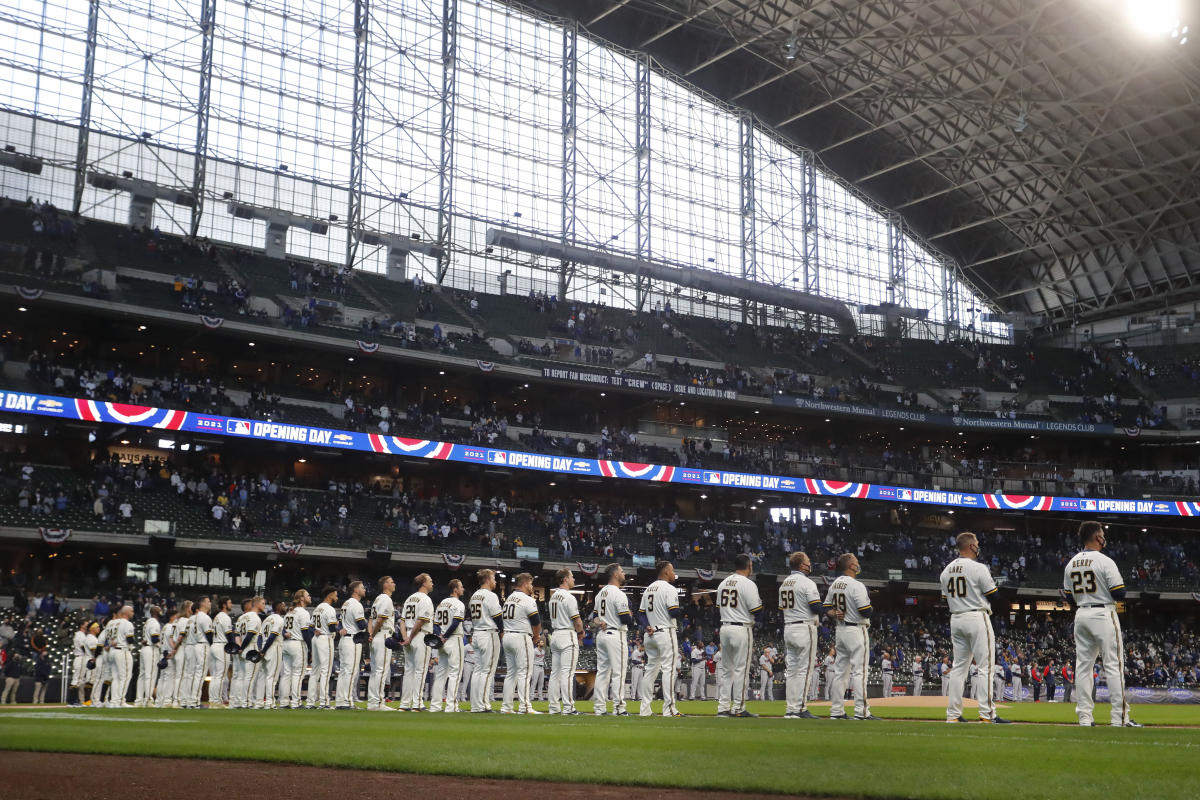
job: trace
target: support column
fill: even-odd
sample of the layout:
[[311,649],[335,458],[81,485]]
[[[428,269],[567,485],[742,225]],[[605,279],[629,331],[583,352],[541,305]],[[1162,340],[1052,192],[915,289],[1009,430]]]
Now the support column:
[[204,209],[206,178],[207,146],[209,127],[216,7],[216,0],[202,0],[200,26],[202,37],[202,44],[197,106],[196,142],[192,188],[193,204],[190,225],[190,235],[196,238]]
[[[740,169],[740,221],[741,269],[743,279],[758,280],[757,257],[756,212],[754,161],[754,118],[746,112],[739,117],[740,139],[739,159]],[[742,301],[742,323],[752,322],[761,323],[760,315],[754,314],[750,303]],[[767,311],[764,306],[763,313]]]
[[[651,61],[648,55],[639,55],[637,59],[636,82],[636,147],[637,171],[635,221],[636,237],[636,256],[638,260],[647,261],[651,259],[650,215],[651,211],[650,193],[651,171],[651,96],[650,87]],[[640,311],[645,308],[651,285],[649,278],[638,275],[635,280],[636,309]]]
[[75,168],[72,210],[77,214],[81,211],[82,197],[86,181],[94,74],[95,56],[97,45],[97,39],[99,8],[99,0],[90,0],[88,18],[83,79],[81,90],[82,96]]
[[369,0],[355,0],[355,57],[350,156],[350,170],[348,188],[346,265],[353,269],[357,255],[358,243],[357,234],[361,226],[363,182],[363,162],[365,143],[366,90],[368,78],[368,29],[370,14]]
[[[562,168],[561,217],[562,244],[575,245],[576,219],[577,130],[577,52],[578,34],[577,23],[573,21],[564,25],[563,34],[562,109]],[[558,279],[558,297],[561,302],[566,300],[575,268],[568,260],[561,260]]]
[[439,197],[437,243],[441,253],[438,257],[437,270],[437,283],[442,284],[449,267],[452,228],[453,178],[455,132],[457,9],[457,0],[443,0],[443,20],[442,59],[443,65],[441,142],[439,168]]
[[[817,204],[817,187],[815,153],[804,151],[803,156],[802,202],[803,264],[803,291],[813,294],[821,294],[819,250],[819,222]],[[813,315],[805,314],[805,329],[811,329],[813,324]]]
[[[899,306],[907,307],[907,288],[906,247],[902,219],[896,214],[888,214],[888,259],[889,279],[887,300]],[[902,336],[907,334],[909,324],[905,318],[897,316],[895,320],[896,331],[888,331],[889,336],[895,335]]]

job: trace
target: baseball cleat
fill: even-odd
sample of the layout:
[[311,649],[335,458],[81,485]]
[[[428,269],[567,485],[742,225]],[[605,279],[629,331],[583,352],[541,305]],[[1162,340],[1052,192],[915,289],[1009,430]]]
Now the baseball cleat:
[[522,713],[530,715],[539,715],[543,713],[532,708]]
[[1123,727],[1140,728],[1144,727],[1143,725],[1134,721],[1130,719],[1124,723]]
[[627,717],[631,715],[626,711],[621,711],[619,712],[614,712],[612,716],[616,716]]
[[810,719],[817,719],[817,717],[806,709],[799,712],[794,715],[799,718]]
[[716,715],[718,717],[731,717],[734,715],[729,711],[718,711]]
[[835,720],[848,720],[851,718],[844,714],[839,715],[831,715],[828,719]]
[[961,716],[951,719],[949,718],[945,721],[948,723],[968,723],[968,720]]
[[1012,724],[1012,721],[999,717],[995,717],[989,721],[994,724]]
[[865,721],[879,720],[881,719],[872,714],[869,713],[863,716],[855,715],[854,720]]
[[1095,723],[1090,720],[1085,721],[1080,719],[1079,725],[1083,727],[1094,727]]
[[742,718],[757,718],[760,716],[745,710],[743,710],[736,713],[732,714],[732,716]]
[[666,716],[673,718],[684,718],[690,716],[679,712],[675,712]]

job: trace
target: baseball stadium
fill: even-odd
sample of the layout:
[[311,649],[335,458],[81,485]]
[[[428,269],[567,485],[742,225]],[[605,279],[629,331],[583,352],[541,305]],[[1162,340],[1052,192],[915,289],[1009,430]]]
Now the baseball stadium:
[[1200,273],[1200,1],[1163,0],[0,0],[0,795],[6,799],[531,796],[644,800],[722,797],[988,799],[1200,798]]

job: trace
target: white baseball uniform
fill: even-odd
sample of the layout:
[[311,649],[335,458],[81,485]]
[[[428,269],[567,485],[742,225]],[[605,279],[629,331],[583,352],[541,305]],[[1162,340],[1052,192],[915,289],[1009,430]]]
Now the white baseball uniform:
[[679,650],[677,616],[680,605],[678,589],[669,582],[659,579],[651,583],[642,595],[639,610],[646,615],[648,626],[643,640],[645,649],[645,671],[641,679],[640,705],[639,714],[646,717],[652,715],[652,704],[655,681],[661,676],[663,702],[663,716],[673,716],[677,714],[675,703],[676,696],[675,687],[680,654]]
[[469,635],[464,633],[462,679],[459,686],[458,703],[469,702],[470,698],[471,681],[475,671],[476,663],[475,650]]
[[545,662],[546,652],[544,647],[539,643],[534,647],[533,662],[531,670],[530,691],[532,700],[545,700]]
[[534,647],[532,639],[533,625],[540,624],[539,611],[533,597],[515,589],[506,599],[503,607],[504,631],[502,642],[506,665],[506,673],[503,685],[501,713],[534,713],[530,703],[530,682],[533,663]]
[[301,692],[307,657],[307,649],[306,636],[311,636],[312,623],[311,616],[305,607],[295,606],[284,616],[281,671],[279,685],[279,707],[297,708],[301,707]]
[[428,594],[418,591],[409,596],[402,607],[401,618],[404,622],[407,636],[412,637],[412,632],[418,621],[423,621],[421,630],[404,649],[404,670],[400,709],[405,710],[424,710],[423,698],[426,679],[430,667],[431,649],[424,644],[424,635],[433,632],[432,624],[434,609],[432,602]]
[[639,649],[636,644],[631,644],[628,660],[630,667],[629,690],[628,699],[633,700],[640,699],[643,674],[645,670],[646,655],[644,651]]
[[832,692],[831,707],[831,717],[845,716],[844,701],[847,683],[852,687],[854,701],[854,717],[865,718],[870,715],[866,689],[866,681],[870,652],[868,629],[870,624],[868,617],[872,609],[871,603],[866,587],[855,578],[843,574],[831,584],[824,603],[825,607],[843,612],[844,620],[838,623],[835,636],[836,656],[835,670],[837,674]]
[[135,706],[146,707],[153,697],[158,675],[157,663],[159,658],[158,647],[162,629],[162,625],[158,619],[152,617],[147,619],[143,625],[142,640],[143,644],[139,650],[139,671]]
[[313,666],[310,678],[306,707],[321,708],[328,708],[332,706],[329,688],[337,645],[338,613],[329,603],[322,602],[316,608],[313,614],[313,627],[312,654]]
[[[91,655],[87,642],[88,634],[84,631],[80,630],[75,632],[72,644],[72,667],[69,687],[77,689],[82,686],[87,673],[86,664]],[[76,696],[76,702],[81,703],[84,699],[80,696]]]
[[[924,677],[924,667],[923,660],[918,657],[914,659],[912,666],[912,696],[921,696]],[[996,697],[1002,697],[1002,691]]]
[[504,613],[495,591],[481,588],[472,595],[469,607],[473,627],[472,644],[475,652],[476,664],[471,687],[471,712],[490,711],[493,699],[495,675],[501,651],[499,625]]
[[162,625],[155,661],[155,681],[154,706],[163,708],[169,701],[174,684],[172,661],[168,660],[166,667],[160,670],[156,663],[165,657],[169,659],[172,640],[174,639],[177,625],[177,621],[169,621]]
[[285,622],[281,615],[272,612],[265,618],[259,634],[262,659],[256,666],[251,687],[251,699],[254,709],[271,709],[276,707],[276,692],[278,685],[282,651],[282,636]]
[[550,639],[551,667],[549,686],[549,713],[574,713],[575,688],[574,684],[579,652],[579,638],[575,628],[576,621],[581,618],[577,600],[569,590],[557,587],[551,594],[549,605],[549,621],[552,631]]
[[[93,697],[93,706],[106,705],[107,699],[111,697],[112,667],[112,662],[109,656],[109,647],[115,632],[116,619],[112,619],[106,625],[98,638],[98,643],[101,649],[100,653],[97,657],[97,670],[101,696],[99,698]],[[108,694],[104,694],[107,690]]]
[[225,645],[233,640],[233,621],[228,613],[219,610],[213,617],[212,624],[213,638],[208,650],[209,700],[210,706],[229,702],[230,682],[229,676],[231,657],[225,650]]
[[108,704],[110,708],[126,707],[126,699],[129,683],[132,677],[133,663],[133,652],[136,646],[136,633],[132,623],[125,619],[116,619],[113,624],[113,631],[109,638],[109,657],[112,680]]
[[688,689],[688,699],[695,700],[706,700],[706,693],[707,671],[706,665],[707,659],[703,645],[699,643],[694,643],[690,649],[689,662],[691,670],[691,679]]
[[1083,550],[1071,559],[1064,570],[1064,590],[1072,595],[1077,606],[1074,624],[1076,651],[1076,712],[1081,725],[1093,723],[1094,687],[1093,672],[1097,655],[1102,659],[1111,701],[1110,721],[1113,726],[1123,726],[1131,722],[1124,677],[1125,657],[1121,625],[1117,615],[1114,592],[1123,593],[1124,581],[1114,560],[1097,550]]
[[363,642],[368,632],[364,609],[357,599],[350,597],[343,602],[340,614],[340,622],[343,634],[338,645],[339,668],[336,699],[336,708],[353,708],[358,696],[357,685],[361,669]]
[[754,615],[760,611],[763,605],[757,585],[749,578],[735,572],[723,580],[716,591],[722,626],[720,632],[722,658],[718,670],[718,713],[741,714],[745,711],[754,648],[753,641]]
[[614,714],[626,714],[624,690],[628,656],[628,627],[620,615],[631,613],[626,593],[615,585],[607,584],[598,591],[594,601],[596,612],[606,626],[596,635],[597,670],[594,692],[594,707],[596,715],[604,715],[607,709],[608,698],[612,699]]
[[807,690],[811,676],[816,673],[818,619],[824,608],[815,583],[804,572],[794,571],[785,578],[779,589],[778,600],[784,622],[786,714],[795,715],[807,710],[808,694]]
[[235,629],[241,649],[233,660],[233,676],[230,694],[230,708],[249,708],[251,684],[258,665],[247,660],[246,656],[249,652],[257,650],[257,638],[263,622],[257,612],[249,611],[242,614],[236,622]]
[[434,623],[439,633],[444,639],[438,658],[432,687],[430,708],[431,712],[443,711],[453,713],[458,711],[458,697],[459,685],[463,671],[463,635],[462,626],[465,620],[466,612],[465,606],[461,600],[450,595],[440,602],[434,612]]
[[988,568],[974,559],[960,557],[951,562],[943,570],[940,577],[941,594],[946,599],[951,615],[951,636],[953,652],[953,666],[949,674],[947,720],[956,720],[961,717],[965,680],[973,659],[984,679],[975,681],[975,696],[979,703],[978,710],[980,720],[991,721],[995,715],[992,675],[996,661],[995,639],[991,622],[988,597],[996,593],[997,588]]
[[187,633],[182,644],[183,658],[180,704],[185,707],[200,708],[207,659],[209,638],[213,635],[211,618],[206,613],[198,611],[192,615]]
[[372,626],[379,620],[380,625],[370,642],[371,671],[368,684],[367,703],[368,710],[376,710],[385,706],[387,684],[390,680],[393,651],[386,647],[386,641],[393,636],[395,629],[395,616],[393,599],[387,593],[380,593],[375,599],[370,612],[370,619]]

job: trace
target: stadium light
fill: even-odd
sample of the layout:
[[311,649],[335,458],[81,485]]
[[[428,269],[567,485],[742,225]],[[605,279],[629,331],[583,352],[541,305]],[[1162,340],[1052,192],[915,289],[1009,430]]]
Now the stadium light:
[[388,247],[387,277],[393,280],[402,281],[406,279],[407,256],[411,251],[440,259],[445,253],[444,249],[434,243],[421,241],[418,234],[403,235],[365,230],[356,230],[355,235],[359,242],[369,246]]
[[1150,37],[1164,37],[1180,29],[1182,6],[1179,0],[1124,0],[1123,4],[1126,18],[1130,25],[1140,34]]
[[190,192],[163,186],[133,176],[128,170],[119,176],[89,170],[86,183],[100,190],[129,192],[130,200],[128,221],[131,226],[152,226],[154,203],[159,200],[172,203],[189,208],[194,208],[196,204],[195,196]]
[[255,219],[267,222],[264,247],[265,254],[270,258],[285,259],[287,232],[292,227],[303,229],[318,235],[326,235],[329,227],[328,221],[294,214],[282,210],[259,207],[231,200],[227,206],[228,213],[239,219]]
[[34,175],[41,174],[43,166],[43,159],[38,156],[27,155],[19,153],[12,145],[6,145],[3,151],[0,151],[0,165],[10,167],[22,172]]

